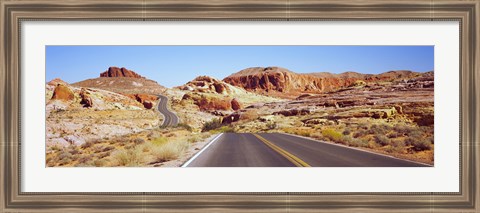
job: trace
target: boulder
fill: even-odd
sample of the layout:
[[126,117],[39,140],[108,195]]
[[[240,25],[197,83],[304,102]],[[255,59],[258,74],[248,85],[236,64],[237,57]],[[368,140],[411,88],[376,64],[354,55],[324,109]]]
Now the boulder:
[[232,109],[236,111],[237,110],[241,109],[242,107],[242,106],[239,101],[235,98],[231,100],[231,105]]
[[145,101],[144,100],[143,105],[146,109],[149,109],[153,108],[153,103],[149,101]]
[[56,78],[47,83],[49,85],[53,86],[57,86],[59,84],[63,85],[67,85],[68,86],[69,84],[59,78]]
[[54,90],[53,95],[51,99],[53,100],[57,100],[70,101],[74,99],[74,94],[72,90],[67,86],[62,84],[57,84],[57,85]]
[[80,104],[82,104],[84,108],[85,107],[89,108],[93,106],[93,102],[90,96],[90,94],[85,88],[81,88],[80,94],[81,100]]
[[238,113],[234,113],[229,115],[228,115],[222,118],[222,124],[229,124],[240,120],[240,116],[242,116]]
[[124,94],[124,95],[133,99],[142,104],[143,104],[144,108],[149,109],[153,108],[153,102],[158,100],[159,99],[158,96],[154,95],[146,94]]

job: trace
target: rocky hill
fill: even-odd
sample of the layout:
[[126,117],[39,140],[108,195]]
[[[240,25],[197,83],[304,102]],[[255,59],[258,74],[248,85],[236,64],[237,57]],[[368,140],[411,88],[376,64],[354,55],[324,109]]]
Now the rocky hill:
[[347,72],[339,74],[325,73],[325,72],[302,74],[296,73],[284,68],[278,67],[254,67],[245,69],[226,77],[223,81],[232,85],[243,88],[249,91],[254,91],[258,93],[267,94],[282,97],[292,97],[297,96],[302,93],[319,93],[337,90],[341,88],[345,88],[354,85],[359,81],[363,81],[366,83],[387,82],[402,80],[406,80],[422,76],[422,73],[402,70],[400,71],[391,71],[376,75],[372,74],[364,74],[353,72]]
[[107,71],[101,73],[99,78],[89,79],[71,84],[74,86],[80,87],[95,88],[102,89],[114,92],[128,94],[140,93],[157,94],[162,93],[166,88],[160,85],[155,81],[145,78],[133,71],[125,68],[109,67]]
[[242,88],[236,87],[224,82],[212,77],[206,76],[199,76],[194,79],[181,86],[175,87],[178,89],[186,91],[205,93],[221,94],[225,95],[238,94],[243,94],[248,93]]
[[124,67],[121,68],[117,67],[109,67],[108,70],[100,74],[100,77],[124,77],[141,78],[145,78],[131,70],[129,70]]

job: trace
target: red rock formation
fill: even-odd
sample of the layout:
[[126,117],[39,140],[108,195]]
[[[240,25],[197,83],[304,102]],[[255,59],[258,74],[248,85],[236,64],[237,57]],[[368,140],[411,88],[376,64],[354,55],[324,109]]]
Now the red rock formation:
[[241,109],[242,107],[242,106],[239,101],[235,98],[231,100],[231,105],[232,109],[236,111],[237,110]]
[[138,102],[143,104],[143,105],[146,109],[150,109],[153,108],[153,102],[158,100],[159,99],[158,96],[147,94],[122,94],[128,97],[137,101]]
[[225,94],[229,94],[231,93],[231,89],[229,87],[226,83],[211,77],[207,76],[199,76],[197,77],[191,81],[187,82],[185,85],[177,87],[179,89],[183,90],[187,90],[196,92],[209,93]]
[[100,77],[122,77],[141,78],[145,78],[131,70],[129,70],[123,67],[122,68],[116,67],[109,67],[108,70],[100,74]]
[[88,108],[93,106],[93,102],[90,96],[88,91],[84,88],[81,88],[80,95],[80,96],[82,99],[80,103],[81,104],[85,107],[87,107]]
[[182,100],[193,100],[194,104],[198,106],[201,110],[205,111],[218,110],[230,110],[232,107],[231,102],[226,100],[221,99],[216,97],[207,96],[198,94],[199,93],[194,93],[188,94],[187,92],[182,98]]
[[65,85],[69,85],[69,84],[59,78],[56,78],[47,83],[49,85],[53,86],[57,86],[58,84]]
[[229,124],[240,120],[241,115],[239,113],[235,112],[235,113],[228,115],[222,118],[222,124]]
[[391,71],[377,75],[367,74],[363,74],[352,72],[348,72],[340,74],[322,73],[299,74],[280,67],[256,67],[252,68],[248,68],[227,77],[222,80],[231,85],[241,87],[247,90],[254,91],[262,91],[269,92],[274,91],[284,93],[299,94],[303,92],[321,93],[327,91],[332,91],[353,85],[359,80],[365,81],[366,83],[370,82],[387,81],[406,79],[409,79],[420,75],[419,73],[408,71]]
[[144,100],[143,105],[146,109],[151,109],[153,107],[153,103],[149,101],[145,101]]
[[53,93],[52,100],[59,100],[70,101],[74,99],[74,94],[72,90],[67,86],[62,84],[58,84],[55,88]]

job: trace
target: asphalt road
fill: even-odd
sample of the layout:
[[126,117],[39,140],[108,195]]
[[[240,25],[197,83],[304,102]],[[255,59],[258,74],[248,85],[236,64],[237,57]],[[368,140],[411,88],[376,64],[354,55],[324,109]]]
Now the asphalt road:
[[158,106],[158,109],[161,114],[163,114],[164,118],[163,122],[161,126],[163,127],[168,126],[175,126],[179,123],[179,119],[177,115],[170,111],[169,110],[167,106],[168,101],[168,97],[162,95],[158,95],[158,96],[160,99]]
[[421,167],[429,165],[422,164],[356,149],[290,135],[278,133],[261,133],[257,134],[243,133],[223,133],[211,142],[185,163],[182,167]]

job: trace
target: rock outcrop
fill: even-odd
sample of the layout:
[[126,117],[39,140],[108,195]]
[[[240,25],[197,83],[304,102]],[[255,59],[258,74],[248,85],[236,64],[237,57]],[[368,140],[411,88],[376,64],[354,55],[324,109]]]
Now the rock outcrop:
[[232,108],[231,101],[225,100],[226,99],[221,99],[215,96],[210,96],[205,94],[191,93],[186,93],[182,98],[182,100],[192,100],[194,104],[198,106],[200,110],[205,111],[226,110],[231,110]]
[[54,90],[53,95],[51,99],[54,100],[58,100],[69,101],[74,100],[74,94],[72,90],[67,86],[62,84],[57,84],[57,85]]
[[117,67],[109,67],[108,70],[100,74],[100,77],[122,77],[141,78],[145,78],[131,70],[129,70],[124,67],[121,68]]
[[233,113],[222,118],[222,124],[229,124],[240,120],[241,114],[240,114],[236,112],[234,113]]
[[81,90],[79,94],[81,98],[81,100],[80,104],[84,105],[82,106],[88,108],[89,108],[93,106],[93,102],[91,96],[90,98],[90,94],[85,88],[81,88]]
[[183,90],[194,92],[207,93],[227,95],[232,94],[245,93],[245,90],[238,88],[235,87],[217,79],[207,76],[199,76],[194,79],[181,86],[177,87],[178,89]]
[[241,103],[235,98],[231,100],[231,106],[234,111],[235,109],[235,111],[243,108]]
[[59,78],[56,78],[47,83],[47,85],[56,86],[60,84],[63,85],[68,85],[66,86],[70,85],[64,81],[63,80]]
[[272,115],[277,115],[292,116],[305,115],[310,114],[310,110],[308,109],[292,109],[290,110],[284,110],[272,113],[274,114]]
[[153,103],[149,101],[145,101],[141,104],[143,104],[144,108],[148,109],[152,109],[153,107]]
[[226,77],[223,81],[232,85],[243,88],[249,91],[264,92],[278,92],[286,94],[298,95],[302,93],[319,93],[336,90],[353,86],[365,86],[369,83],[373,83],[383,81],[389,81],[409,79],[422,75],[420,73],[409,71],[391,71],[376,75],[370,74],[364,74],[352,72],[346,72],[341,74],[323,73],[316,73],[302,74],[296,73],[281,67],[255,67],[248,68]]
[[158,96],[147,94],[122,94],[133,99],[142,104],[143,104],[144,108],[149,109],[153,108],[153,102],[158,100],[159,99]]

